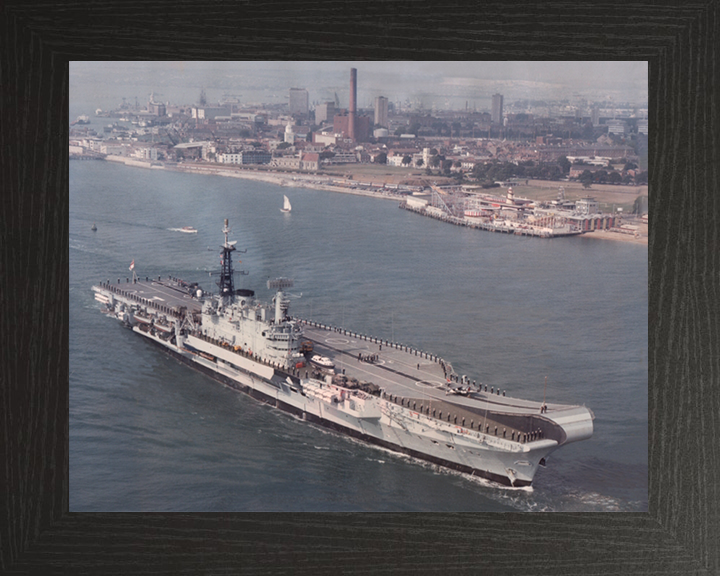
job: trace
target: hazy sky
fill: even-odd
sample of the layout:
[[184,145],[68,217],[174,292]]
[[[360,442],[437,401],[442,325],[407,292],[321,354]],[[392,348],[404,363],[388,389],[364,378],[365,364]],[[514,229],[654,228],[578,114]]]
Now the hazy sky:
[[144,105],[150,92],[155,91],[158,100],[178,104],[194,104],[203,87],[211,104],[225,95],[239,96],[242,102],[286,102],[289,87],[307,88],[311,102],[332,100],[336,92],[342,106],[348,106],[349,70],[354,66],[358,71],[358,104],[362,107],[371,105],[374,96],[383,95],[394,101],[409,99],[422,102],[427,108],[434,103],[460,109],[468,101],[484,108],[488,98],[495,92],[503,94],[506,102],[521,99],[571,100],[576,96],[597,101],[605,100],[642,104],[648,101],[648,62],[470,62],[464,61],[442,62],[389,62],[385,61],[365,62],[73,62],[70,66],[70,97],[88,104],[95,98],[97,107],[118,106],[123,96],[129,100],[136,98]]

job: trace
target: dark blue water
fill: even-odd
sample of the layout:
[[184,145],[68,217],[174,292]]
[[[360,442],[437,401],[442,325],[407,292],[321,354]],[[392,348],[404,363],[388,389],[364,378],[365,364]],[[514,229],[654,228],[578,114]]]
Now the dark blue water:
[[[647,247],[585,238],[541,240],[462,229],[398,209],[395,202],[314,190],[286,188],[244,180],[125,167],[104,162],[70,162],[70,510],[81,511],[647,511],[647,344],[648,334]],[[430,350],[452,362],[457,372],[520,397],[541,400],[546,376],[548,401],[586,404],[596,414],[594,438],[559,449],[536,475],[533,489],[502,488],[350,440],[304,423],[228,389],[180,364],[100,312],[89,286],[97,281],[129,276],[128,266],[133,259],[138,276],[174,275],[215,289],[207,271],[218,268],[223,218],[229,218],[245,271],[239,282],[265,299],[267,277],[288,276],[296,280],[290,313]],[[282,194],[290,196],[294,212],[281,214]],[[169,229],[196,226],[198,235],[187,235]]]

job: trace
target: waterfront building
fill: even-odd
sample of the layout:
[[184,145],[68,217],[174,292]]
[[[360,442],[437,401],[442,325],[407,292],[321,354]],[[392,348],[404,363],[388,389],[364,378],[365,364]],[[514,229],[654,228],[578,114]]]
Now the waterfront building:
[[158,149],[154,147],[144,147],[135,149],[134,156],[144,160],[157,161],[158,159]]
[[575,206],[575,212],[584,215],[588,215],[595,214],[599,212],[599,205],[595,198],[587,197],[577,200]]
[[175,145],[173,149],[178,158],[201,158],[207,160],[210,153],[215,151],[215,146],[214,142],[208,141],[193,141],[195,142],[182,143]]
[[217,162],[224,164],[241,164],[239,153],[222,153],[217,155]]
[[218,155],[218,162],[226,164],[237,164],[241,165],[258,164],[269,164],[272,158],[271,154],[265,150],[248,150],[235,153],[227,153]]
[[320,158],[318,153],[308,153],[298,152],[297,155],[272,158],[270,162],[271,167],[293,170],[315,171],[319,170],[320,164]]
[[315,171],[319,170],[320,164],[320,159],[319,154],[315,153],[306,153],[301,155],[301,159],[300,170]]
[[127,147],[120,145],[115,145],[107,144],[105,145],[101,145],[100,150],[101,154],[120,156],[127,156]]
[[294,156],[274,157],[271,161],[270,166],[272,167],[288,169],[293,170],[300,170],[301,158],[295,154]]

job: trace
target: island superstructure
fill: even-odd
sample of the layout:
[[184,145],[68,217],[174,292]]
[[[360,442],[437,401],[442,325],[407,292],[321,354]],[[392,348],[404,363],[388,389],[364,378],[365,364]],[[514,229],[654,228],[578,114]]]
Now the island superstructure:
[[225,220],[217,295],[204,291],[199,285],[171,277],[164,277],[100,282],[92,288],[104,311],[176,358],[232,388],[309,421],[352,437],[446,467],[511,486],[530,486],[537,470],[552,452],[564,444],[592,437],[594,416],[587,407],[514,399],[494,386],[481,385],[455,373],[451,363],[435,355],[383,339],[289,315],[289,289],[294,282],[286,278],[269,279],[266,286],[276,293],[269,304],[256,299],[253,290],[235,287],[232,260],[236,242],[229,240],[229,222]]

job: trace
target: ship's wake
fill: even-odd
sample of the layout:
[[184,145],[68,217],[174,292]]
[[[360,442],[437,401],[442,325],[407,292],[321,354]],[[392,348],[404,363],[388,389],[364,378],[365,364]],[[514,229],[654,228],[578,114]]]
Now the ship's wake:
[[[521,487],[505,486],[484,478],[470,475],[434,464],[412,456],[383,447],[369,444],[361,440],[347,436],[313,423],[304,422],[301,418],[295,417],[296,420],[312,427],[322,433],[344,441],[388,455],[388,460],[367,456],[366,460],[383,464],[394,461],[404,461],[423,468],[435,474],[452,477],[470,489],[480,489],[485,497],[497,503],[522,512],[566,512],[583,511],[606,512],[643,511],[643,504],[639,502],[626,502],[621,499],[594,492],[583,492],[560,486],[548,487],[526,486]],[[316,450],[331,450],[331,448],[313,445]]]
[[189,230],[181,228],[167,228],[168,231],[172,231],[185,233],[190,234],[196,234],[198,230]]

